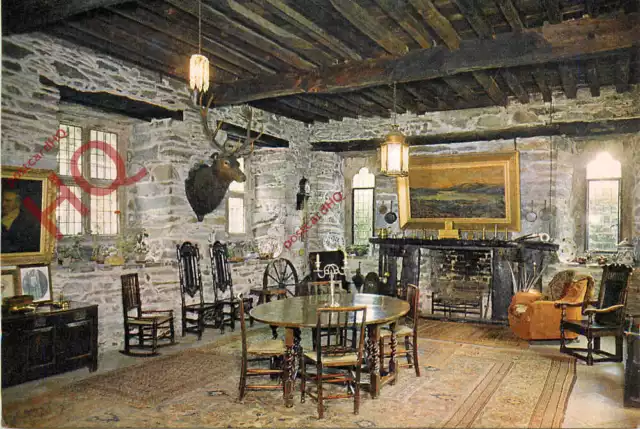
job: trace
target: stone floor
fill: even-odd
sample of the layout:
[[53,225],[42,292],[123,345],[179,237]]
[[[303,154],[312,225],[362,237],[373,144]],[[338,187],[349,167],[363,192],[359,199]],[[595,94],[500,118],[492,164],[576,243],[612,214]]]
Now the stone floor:
[[[563,425],[564,428],[640,428],[640,408],[623,408],[624,372],[623,364],[610,363],[600,364],[589,367],[578,360],[577,371],[577,379],[570,397]],[[137,358],[126,356],[116,351],[111,351],[101,355],[97,372],[93,374],[83,369],[2,389],[2,403],[7,403],[50,391],[70,383],[101,373],[139,363],[152,358]],[[193,347],[197,347],[212,341],[220,336],[217,330],[207,330],[201,341],[197,341],[194,335],[178,338],[179,343],[174,346],[161,349],[163,355],[174,353]],[[559,347],[556,342],[535,342],[531,348],[545,354],[556,353]],[[603,348],[612,349],[613,344],[603,340]],[[576,343],[571,346],[584,346]]]

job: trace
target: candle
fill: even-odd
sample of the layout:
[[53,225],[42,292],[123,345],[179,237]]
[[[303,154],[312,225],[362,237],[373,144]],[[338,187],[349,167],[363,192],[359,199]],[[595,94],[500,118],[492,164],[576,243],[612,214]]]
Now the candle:
[[497,238],[498,228],[497,224],[495,224],[494,227],[494,239]]
[[316,254],[316,268],[319,269],[320,267],[320,259],[319,254]]

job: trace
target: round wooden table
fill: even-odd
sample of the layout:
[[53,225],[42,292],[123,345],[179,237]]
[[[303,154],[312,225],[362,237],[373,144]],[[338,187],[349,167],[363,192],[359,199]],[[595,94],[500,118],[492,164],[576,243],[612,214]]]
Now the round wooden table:
[[[274,326],[280,326],[285,328],[285,341],[284,384],[286,405],[290,407],[293,403],[292,391],[295,377],[294,364],[294,358],[300,350],[301,328],[315,328],[317,321],[316,309],[329,307],[330,295],[312,295],[285,299],[259,305],[250,311],[252,319]],[[391,340],[391,359],[389,365],[389,373],[383,377],[380,373],[379,358],[379,344],[380,326],[387,323],[393,326],[398,319],[409,312],[410,306],[408,302],[395,298],[387,296],[367,294],[335,293],[334,303],[340,306],[356,306],[363,305],[367,306],[366,315],[367,336],[366,349],[367,360],[371,378],[370,392],[373,398],[378,397],[381,385],[394,380],[397,374],[397,366],[395,362],[396,340],[393,334]]]

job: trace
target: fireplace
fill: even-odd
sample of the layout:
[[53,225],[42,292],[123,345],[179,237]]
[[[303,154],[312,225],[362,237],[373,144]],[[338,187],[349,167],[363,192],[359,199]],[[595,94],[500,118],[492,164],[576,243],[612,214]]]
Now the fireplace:
[[495,240],[459,240],[453,239],[431,240],[408,238],[383,239],[371,238],[370,242],[379,246],[379,276],[387,276],[388,294],[395,295],[397,285],[411,283],[419,286],[421,291],[422,313],[431,313],[453,319],[463,319],[484,320],[502,323],[507,322],[509,304],[513,295],[513,287],[508,264],[512,262],[520,262],[532,270],[534,261],[537,267],[543,266],[554,260],[558,246],[554,244],[529,241],[520,242]]

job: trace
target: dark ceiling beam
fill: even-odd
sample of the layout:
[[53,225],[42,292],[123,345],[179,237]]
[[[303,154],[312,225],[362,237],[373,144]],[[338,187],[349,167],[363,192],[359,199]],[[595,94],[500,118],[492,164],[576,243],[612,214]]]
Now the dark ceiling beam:
[[306,94],[307,95],[295,96],[298,98],[314,106],[334,115],[339,120],[345,117],[350,117],[354,118],[357,116],[350,110],[344,109],[337,105],[324,98],[320,95],[316,95]]
[[454,76],[452,77],[446,77],[442,79],[461,96],[465,101],[472,101],[476,98],[476,94],[470,89],[468,85],[461,81],[459,77]]
[[418,114],[422,114],[428,111],[429,107],[422,102],[420,98],[416,98],[407,90],[405,86],[398,86],[397,90],[397,94],[398,98],[403,106],[407,107],[408,111]]
[[531,72],[533,76],[535,82],[543,96],[543,102],[552,102],[552,93],[549,87],[546,68],[541,66],[542,67],[534,67]]
[[563,89],[565,94],[567,98],[572,99],[576,98],[577,94],[577,82],[576,73],[575,69],[573,65],[565,64],[560,64],[558,67]]
[[366,9],[362,7],[354,0],[329,0],[335,9],[339,11],[345,19],[388,52],[393,55],[402,55],[408,52],[409,48],[402,40],[398,38],[388,29],[375,20]]
[[595,97],[600,96],[600,81],[598,71],[598,63],[597,59],[594,59],[587,62],[587,79],[590,89],[591,95]]
[[559,0],[543,0],[543,3],[547,12],[548,21],[552,24],[557,24],[562,22],[562,14],[560,8]]
[[[198,46],[198,36],[197,29],[187,25],[183,25],[180,31],[176,31],[176,23],[171,21],[166,17],[161,17],[150,11],[140,8],[136,3],[135,8],[131,7],[117,7],[108,8],[109,11],[128,19],[142,26],[149,28],[180,41],[188,44],[196,50]],[[207,37],[203,37],[202,50],[211,60],[215,64],[218,58],[235,65],[254,75],[263,73],[270,74],[275,74],[276,68],[266,66],[241,53],[236,49],[231,49],[225,45],[218,42]]]
[[304,16],[289,6],[281,0],[265,0],[276,12],[276,14],[293,26],[306,33],[318,43],[324,46],[339,56],[345,59],[358,60],[362,60],[362,57],[355,51],[349,47]]
[[615,71],[615,80],[616,92],[621,93],[628,91],[630,87],[629,83],[630,75],[630,70],[631,56],[629,52],[624,52],[619,55],[616,60]]
[[[437,9],[430,0],[409,0],[427,23],[443,41],[448,48],[453,51],[457,50],[460,46],[461,38],[453,26]],[[506,105],[507,99],[493,79],[483,71],[472,71],[472,75],[485,90],[491,99],[498,105]]]
[[407,92],[426,107],[429,111],[438,110],[445,110],[440,107],[447,107],[443,105],[445,104],[440,105],[435,99],[435,97],[423,90],[419,87],[412,84],[407,84],[403,86]]
[[[271,55],[299,70],[312,70],[316,68],[316,65],[300,57],[300,55],[282,46],[261,34],[230,18],[218,10],[212,7],[207,2],[202,5],[202,22],[217,28],[219,32],[231,34],[235,37],[261,50],[267,55]],[[197,17],[198,15],[198,5],[196,0],[165,0],[175,8],[189,13]]]
[[[140,43],[149,44],[165,51],[165,55],[170,57],[189,58],[192,53],[197,51],[197,43],[195,47],[176,38],[160,32],[146,31],[131,31],[131,21],[117,14],[111,14],[107,15],[103,15],[92,18],[85,18],[77,23],[87,28],[98,28],[108,32],[107,28],[111,29],[121,35],[122,39],[128,42],[133,38]],[[222,70],[237,78],[250,78],[255,75],[240,67],[221,58],[216,58],[216,61],[211,61],[210,65],[212,76],[215,76],[216,70]]]
[[132,48],[132,43],[125,47],[111,43],[110,39],[103,35],[77,28],[61,25],[50,28],[47,33],[63,38],[72,42],[95,50],[147,69],[153,71],[182,80],[186,79],[185,71],[186,61],[184,65],[176,63],[167,62],[163,59],[156,59],[146,54],[144,55]]
[[[636,133],[640,132],[640,118],[627,118],[623,119],[615,119],[587,122],[580,121],[576,122],[562,122],[532,126],[520,126],[497,130],[473,131],[414,136],[406,136],[406,141],[412,146],[447,144],[483,141],[510,140],[517,138],[527,138],[545,136],[557,136],[561,135],[573,137],[587,137],[599,135]],[[379,137],[374,139],[344,141],[340,142],[328,141],[312,142],[312,150],[317,151],[337,152],[358,151],[369,151],[376,150],[382,141]]]
[[390,117],[390,113],[388,109],[386,109],[375,102],[367,98],[362,95],[364,93],[357,93],[343,93],[339,95],[364,109],[373,113],[377,116],[384,117]]
[[336,114],[315,106],[298,96],[293,96],[280,99],[278,101],[290,107],[290,108],[310,113],[314,116],[330,119],[336,120],[338,121],[342,119],[339,115]]
[[397,0],[375,0],[378,6],[384,11],[404,30],[419,44],[421,48],[430,48],[433,44],[432,37],[424,27],[406,8],[406,2],[402,2]]
[[480,39],[487,39],[493,37],[493,30],[489,23],[486,20],[481,10],[478,6],[476,0],[454,0],[454,2],[458,7],[471,26],[475,31]]
[[487,40],[473,39],[461,41],[459,50],[451,51],[442,46],[412,51],[399,58],[380,58],[329,67],[324,70],[303,74],[290,74],[274,76],[264,76],[254,79],[216,85],[213,89],[218,105],[236,104],[258,99],[309,92],[320,93],[334,93],[345,92],[397,82],[407,82],[433,79],[461,73],[508,67],[535,65],[572,59],[630,47],[640,39],[640,17],[636,14],[600,19],[581,19],[534,29],[526,29],[518,33],[497,34],[495,39]]
[[530,102],[529,95],[514,72],[508,69],[505,69],[500,72],[507,83],[507,84],[513,93],[521,103],[525,104]]
[[330,95],[319,94],[313,96],[322,100],[325,100],[333,104],[350,113],[347,116],[357,117],[361,115],[367,115],[374,116],[373,112],[369,112],[357,105],[346,100],[338,95]]
[[278,102],[277,100],[258,100],[258,101],[250,103],[253,107],[282,116],[286,117],[305,123],[312,123],[317,120],[321,122],[328,122],[328,119],[322,117],[320,118],[299,110],[290,108],[290,107]]
[[234,0],[219,0],[216,4],[222,13],[229,15],[236,14],[260,29],[260,33],[273,40],[277,40],[279,44],[286,48],[296,52],[318,65],[325,65],[333,63],[333,58],[322,50],[317,48],[312,42],[304,39],[271,22],[259,14],[239,3]]
[[480,71],[471,72],[476,80],[483,88],[491,100],[497,105],[502,106],[506,106],[508,103],[508,99],[506,94],[502,91],[493,77],[489,73]]
[[[362,91],[363,96],[372,100],[384,108],[392,112],[393,104],[392,98],[385,93],[384,90],[379,87],[371,88]],[[405,113],[406,109],[402,106],[398,104],[396,106],[396,113]]]
[[520,17],[518,11],[511,0],[495,0],[505,18],[511,27],[513,31],[522,31],[525,27],[522,22]]
[[458,49],[461,39],[457,32],[451,24],[438,10],[430,0],[409,0],[410,2],[425,21],[436,33],[444,42],[447,47],[452,50]]
[[100,109],[106,111],[113,112],[130,117],[147,121],[154,119],[162,119],[169,118],[181,121],[183,120],[183,110],[172,110],[153,104],[120,95],[103,92],[82,91],[68,86],[57,84],[44,76],[40,76],[39,80],[42,84],[58,89],[61,101],[71,102]]
[[96,9],[111,6],[127,2],[124,0],[31,0],[21,1],[16,0],[2,2],[2,19],[3,34],[19,33],[37,30],[41,30],[50,25],[67,19],[75,15],[81,14]]
[[[259,148],[289,148],[289,142],[287,140],[264,133],[260,134],[252,129],[251,136],[252,139],[258,137],[255,141],[254,145]],[[244,127],[225,122],[223,122],[221,128],[224,131],[235,140],[242,140],[246,138],[247,129]]]

